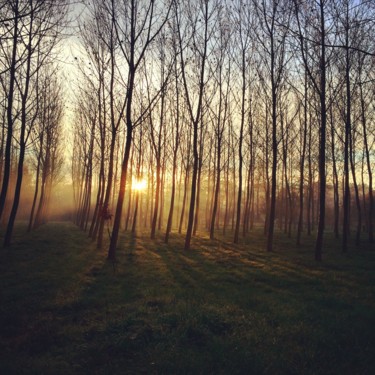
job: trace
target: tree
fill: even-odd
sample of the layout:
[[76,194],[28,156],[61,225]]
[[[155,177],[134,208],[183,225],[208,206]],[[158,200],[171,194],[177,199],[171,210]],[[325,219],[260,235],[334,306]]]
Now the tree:
[[124,5],[115,21],[117,39],[120,44],[121,50],[127,64],[127,85],[125,97],[125,112],[126,138],[124,151],[121,168],[120,183],[112,232],[110,244],[108,252],[108,259],[113,260],[115,259],[118,236],[119,231],[127,177],[129,159],[132,142],[133,127],[135,122],[133,111],[133,100],[136,82],[136,75],[141,64],[151,44],[163,28],[168,19],[171,5],[167,5],[167,11],[165,16],[164,4],[160,1],[152,1],[147,5],[143,6],[142,2],[132,0]]
[[286,54],[286,38],[288,33],[290,18],[290,8],[287,1],[267,1],[263,0],[260,4],[254,4],[262,34],[258,34],[258,41],[265,55],[261,56],[265,64],[267,72],[270,77],[271,123],[272,121],[272,157],[271,198],[267,224],[267,251],[272,251],[273,245],[274,224],[276,211],[277,164],[278,156],[278,145],[279,141],[277,136],[278,120],[279,116],[277,112],[278,102],[284,78],[285,68],[288,61]]
[[[300,43],[301,56],[306,70],[310,80],[319,98],[320,111],[319,138],[319,214],[318,229],[315,247],[315,260],[320,261],[322,260],[323,239],[325,226],[326,196],[326,138],[327,116],[327,94],[326,81],[327,75],[326,36],[326,16],[327,0],[320,0],[316,2],[316,7],[311,7],[303,1],[301,2],[294,0],[295,12],[296,20],[298,29],[296,33]],[[320,50],[310,50],[310,40],[302,26],[301,17],[306,17],[306,24],[311,22],[316,32],[314,36],[313,46],[317,45]],[[311,57],[317,53],[319,59],[318,63]],[[311,67],[311,63],[318,64],[318,70],[316,66]]]
[[[176,3],[175,10],[175,17],[177,25],[179,44],[181,72],[188,112],[191,124],[193,141],[192,142],[193,164],[191,186],[190,202],[189,206],[188,223],[185,241],[184,249],[189,250],[193,231],[194,215],[196,200],[197,180],[199,163],[198,140],[198,133],[203,103],[204,91],[207,80],[206,75],[206,66],[208,55],[208,44],[210,37],[209,28],[209,24],[214,14],[214,6],[209,6],[209,1],[205,0],[200,0],[195,4],[188,4],[193,8],[180,8]],[[197,76],[197,100],[193,103],[193,93],[188,84],[188,74],[190,79]],[[194,72],[189,72],[188,59],[196,65],[191,68],[197,70]],[[188,40],[192,39],[192,46],[186,45],[186,41],[184,37]],[[187,20],[183,20],[181,15],[185,13],[189,16]],[[192,51],[190,56],[187,56],[187,51],[190,46]],[[188,31],[191,35],[183,35]]]

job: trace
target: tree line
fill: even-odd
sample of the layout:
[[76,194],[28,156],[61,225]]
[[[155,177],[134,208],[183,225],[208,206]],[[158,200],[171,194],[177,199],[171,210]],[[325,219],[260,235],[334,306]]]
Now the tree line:
[[[94,0],[85,2],[77,33],[80,47],[74,59],[78,71],[74,88],[75,107],[72,128],[73,149],[71,168],[75,206],[74,221],[102,248],[109,232],[108,259],[115,259],[119,232],[123,229],[133,232],[147,230],[154,239],[158,231],[169,242],[171,231],[185,234],[185,249],[189,250],[192,236],[205,232],[212,239],[220,233],[231,237],[236,244],[256,226],[262,226],[269,251],[274,250],[274,231],[280,230],[303,246],[302,232],[316,235],[315,260],[322,260],[324,232],[331,229],[341,242],[342,251],[346,252],[351,237],[358,246],[362,240],[373,243],[374,212],[372,172],[374,165],[374,35],[375,7],[372,1],[338,0],[236,0],[232,1],[218,0]],[[15,31],[24,18],[7,16],[2,25],[7,55],[3,65],[3,128],[1,144],[3,187],[9,177],[10,165],[20,165],[21,149],[12,134],[12,123],[22,140],[22,103],[22,94],[15,94],[9,103],[8,93],[21,85],[10,83],[15,72],[25,79],[27,46],[21,54]],[[42,195],[44,150],[50,150],[44,139],[43,101],[34,93],[29,99],[38,109],[25,105],[26,131],[36,136],[28,144],[37,146],[35,195]],[[61,106],[63,100],[56,79],[49,82]],[[11,68],[12,36],[16,46],[15,66]],[[43,86],[32,79],[34,91]],[[53,35],[57,38],[62,29],[56,28]],[[37,82],[44,76],[41,69]]]

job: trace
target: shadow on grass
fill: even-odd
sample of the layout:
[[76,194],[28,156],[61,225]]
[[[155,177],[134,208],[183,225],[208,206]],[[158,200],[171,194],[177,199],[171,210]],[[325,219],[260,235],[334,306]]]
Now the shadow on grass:
[[277,233],[277,252],[264,253],[264,239],[260,231],[255,231],[239,245],[232,245],[230,236],[212,241],[202,236],[193,239],[191,252],[183,251],[184,237],[173,232],[169,245],[164,244],[161,237],[152,242],[145,233],[135,236],[122,233],[115,267],[106,260],[106,250],[98,251],[88,238],[75,227],[66,223],[52,223],[26,236],[22,226],[18,228],[14,246],[3,254],[0,266],[1,308],[0,366],[2,373],[87,374],[159,373],[198,374],[335,374],[371,374],[374,367],[373,351],[375,346],[374,319],[374,253],[353,251],[344,257],[335,247],[335,240],[327,235],[325,261],[319,265],[312,260],[313,239],[305,238],[306,248],[297,248],[293,241]]

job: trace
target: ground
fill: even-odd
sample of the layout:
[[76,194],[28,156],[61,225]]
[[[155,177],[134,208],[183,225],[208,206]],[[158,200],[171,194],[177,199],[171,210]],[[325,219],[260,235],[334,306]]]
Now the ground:
[[262,232],[255,230],[243,244],[233,245],[228,237],[211,241],[203,235],[195,239],[189,252],[183,250],[184,237],[173,233],[169,245],[163,244],[162,235],[155,241],[149,240],[147,233],[134,237],[124,234],[120,241],[116,264],[106,261],[105,250],[99,251],[86,235],[70,223],[50,223],[27,235],[24,225],[18,225],[12,248],[0,251],[0,374],[280,374],[375,374],[375,251],[368,247],[353,248],[346,254],[341,253],[339,243],[327,234],[323,262],[317,264],[313,259],[313,238],[304,238],[304,246],[299,248],[283,234],[277,233],[275,252],[265,253]]

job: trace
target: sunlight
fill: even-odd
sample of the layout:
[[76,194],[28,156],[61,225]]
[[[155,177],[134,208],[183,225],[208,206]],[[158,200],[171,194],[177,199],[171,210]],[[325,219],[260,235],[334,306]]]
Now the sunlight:
[[133,181],[132,188],[134,190],[138,191],[142,191],[146,189],[147,185],[147,181],[144,179],[140,179],[142,180],[137,180]]

